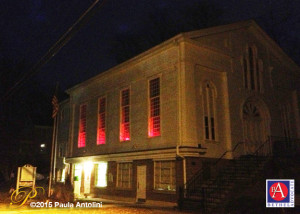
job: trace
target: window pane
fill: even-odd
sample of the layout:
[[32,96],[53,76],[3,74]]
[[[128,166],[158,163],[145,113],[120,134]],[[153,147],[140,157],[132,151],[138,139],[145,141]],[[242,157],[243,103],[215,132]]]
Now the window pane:
[[130,140],[130,102],[130,90],[128,89],[124,89],[126,90],[121,91],[121,114],[120,135],[120,141],[126,141]]
[[209,139],[209,129],[208,118],[206,115],[204,119],[205,119],[204,123],[205,121],[205,138],[208,139]]
[[149,130],[148,135],[151,137],[160,135],[160,126],[161,128],[160,121],[160,80],[161,79],[157,78],[150,81],[150,86],[149,91],[150,89],[150,109],[149,126]]
[[83,147],[85,146],[86,136],[86,105],[81,105],[80,108],[79,130],[78,143],[78,147],[81,148],[79,147]]
[[157,78],[150,81],[150,98],[157,96],[161,95],[160,94],[160,85],[159,78]]
[[160,190],[170,190],[175,191],[176,187],[176,180],[175,165],[175,161],[156,161],[155,164],[155,173],[154,171],[155,179],[155,189]]
[[132,163],[119,163],[118,166],[118,174],[117,187],[124,188],[131,188],[132,170]]
[[98,146],[100,144],[105,144],[106,135],[105,132],[105,119],[106,115],[105,110],[106,102],[106,98],[100,98],[99,101],[99,106],[98,123],[98,129],[97,142]]

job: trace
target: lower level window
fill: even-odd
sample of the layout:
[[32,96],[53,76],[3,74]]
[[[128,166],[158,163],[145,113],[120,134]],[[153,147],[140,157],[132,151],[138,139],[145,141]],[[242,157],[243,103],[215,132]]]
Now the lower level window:
[[64,182],[65,180],[65,169],[58,169],[57,172],[56,177],[56,181],[59,182]]
[[132,163],[118,163],[117,176],[117,187],[122,188],[131,188],[132,178]]
[[155,161],[154,164],[155,183],[155,187],[153,187],[157,190],[162,190],[175,191],[176,189],[175,165],[175,161]]
[[105,162],[100,162],[102,163],[97,163],[96,166],[96,177],[95,182],[96,180],[96,186],[99,187],[106,187],[107,185],[107,163]]

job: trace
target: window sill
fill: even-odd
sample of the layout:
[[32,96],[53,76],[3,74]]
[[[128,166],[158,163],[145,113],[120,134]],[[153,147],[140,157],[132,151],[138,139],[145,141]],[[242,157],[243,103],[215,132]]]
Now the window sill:
[[205,143],[219,144],[220,144],[220,141],[213,140],[205,139]]
[[148,139],[151,139],[161,137],[161,135],[153,136],[149,136],[148,134]]
[[108,187],[106,186],[107,187],[93,186],[96,188],[102,189],[106,189]]
[[128,188],[118,187],[116,187],[116,190],[128,191],[132,191],[134,189],[132,187]]
[[157,193],[168,194],[172,194],[170,195],[176,194],[176,191],[174,190],[161,190],[153,189],[153,192]]
[[123,143],[128,143],[132,140],[121,140],[118,142]]

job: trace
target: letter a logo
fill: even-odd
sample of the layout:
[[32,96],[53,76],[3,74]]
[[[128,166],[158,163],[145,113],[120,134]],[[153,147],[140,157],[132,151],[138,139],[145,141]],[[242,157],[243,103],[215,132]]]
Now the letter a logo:
[[273,199],[277,201],[281,201],[285,199],[287,197],[288,193],[288,189],[285,184],[280,182],[278,182],[274,183],[271,187],[270,186],[269,193],[272,198]]
[[272,186],[271,189],[272,187],[272,192],[274,193],[272,197],[273,198],[275,198],[275,194],[278,192],[281,193],[281,197],[284,198],[285,198],[284,194],[281,187],[280,183],[278,181],[277,186],[276,188]]

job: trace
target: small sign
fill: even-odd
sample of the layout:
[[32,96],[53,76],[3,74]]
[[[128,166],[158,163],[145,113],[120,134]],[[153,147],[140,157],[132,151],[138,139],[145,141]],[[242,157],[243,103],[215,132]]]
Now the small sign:
[[266,182],[266,207],[272,208],[293,207],[294,207],[294,197],[295,183],[294,179],[267,179]]
[[21,176],[20,181],[33,181],[35,178],[35,171],[36,167],[31,166],[33,165],[26,164],[28,165],[24,165],[21,169]]
[[30,187],[35,188],[36,171],[36,167],[31,166],[33,165],[27,164],[22,167],[18,167],[17,183],[16,186],[16,193],[17,195],[20,188],[21,187]]

